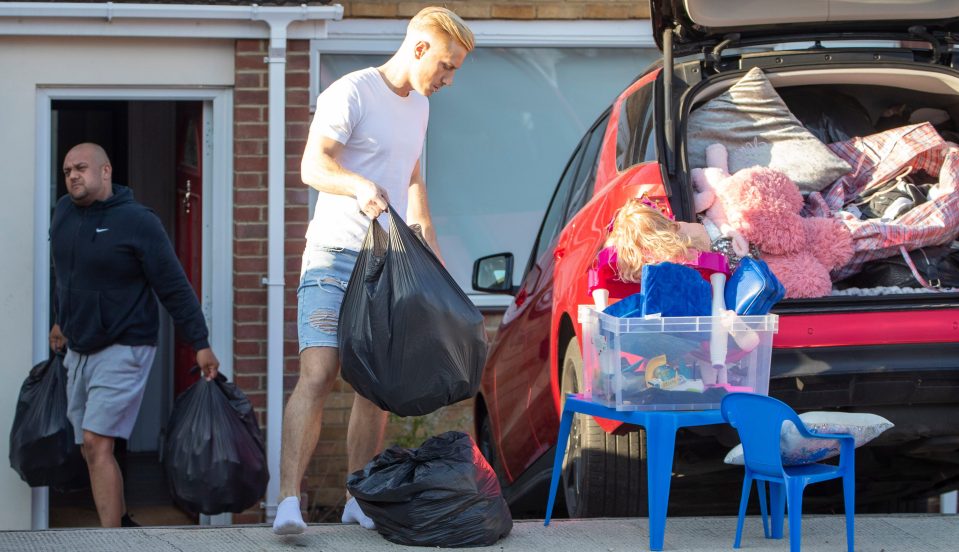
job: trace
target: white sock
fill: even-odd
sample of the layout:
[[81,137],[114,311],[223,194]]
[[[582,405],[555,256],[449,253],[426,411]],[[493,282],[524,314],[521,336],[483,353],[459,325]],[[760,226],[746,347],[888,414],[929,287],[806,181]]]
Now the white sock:
[[363,527],[367,529],[375,529],[375,524],[372,519],[365,514],[360,507],[355,498],[351,497],[346,504],[344,510],[341,520],[343,524],[358,523]]
[[303,521],[298,497],[291,496],[283,499],[277,507],[277,510],[273,525],[273,532],[278,535],[287,535],[300,534],[304,532],[307,524]]

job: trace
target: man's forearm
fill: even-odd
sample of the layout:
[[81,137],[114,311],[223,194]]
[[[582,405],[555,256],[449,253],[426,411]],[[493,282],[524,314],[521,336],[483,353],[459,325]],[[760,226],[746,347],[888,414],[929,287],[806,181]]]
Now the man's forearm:
[[409,221],[409,225],[419,225],[424,239],[429,247],[441,262],[444,262],[443,258],[441,254],[434,226],[430,220],[425,221],[411,218]]

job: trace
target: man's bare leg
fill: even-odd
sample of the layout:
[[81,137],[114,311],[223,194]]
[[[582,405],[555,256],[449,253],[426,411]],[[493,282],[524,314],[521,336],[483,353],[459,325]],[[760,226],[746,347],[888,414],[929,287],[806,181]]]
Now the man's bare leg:
[[284,411],[280,469],[280,503],[274,523],[274,532],[280,534],[300,534],[305,528],[299,509],[300,485],[320,435],[324,403],[334,384],[338,370],[338,350],[330,347],[312,347],[304,350],[300,355],[300,375]]
[[83,437],[82,453],[87,463],[93,496],[102,527],[120,527],[122,517],[125,511],[122,474],[114,456],[114,438],[84,430]]
[[[381,451],[384,437],[388,414],[366,398],[356,394],[353,403],[347,435],[348,469],[350,473],[361,469],[377,454]],[[361,510],[355,499],[351,497],[347,501],[342,519],[343,523],[358,523],[365,528],[370,529],[375,528],[374,522]]]
[[351,412],[347,435],[348,467],[349,473],[362,469],[368,462],[382,450],[386,424],[388,420],[388,412],[381,410],[378,406],[362,396],[355,394],[354,401]]

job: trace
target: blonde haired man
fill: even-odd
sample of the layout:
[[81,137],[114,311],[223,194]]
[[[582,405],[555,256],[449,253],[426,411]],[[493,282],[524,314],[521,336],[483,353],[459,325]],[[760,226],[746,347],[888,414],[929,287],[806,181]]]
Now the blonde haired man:
[[[300,376],[286,407],[283,425],[279,503],[273,526],[275,534],[298,534],[305,530],[299,502],[300,483],[319,438],[324,404],[338,375],[337,324],[345,288],[371,220],[380,216],[389,205],[410,224],[419,224],[430,247],[439,255],[419,162],[427,127],[429,107],[427,98],[442,87],[452,85],[454,75],[474,45],[473,34],[456,14],[440,6],[422,9],[409,23],[403,44],[383,66],[352,72],[333,83],[320,95],[301,164],[302,181],[319,191],[314,215],[307,232],[298,293],[298,328],[300,352]],[[348,471],[361,469],[381,448],[388,414],[363,397],[355,395],[347,435]],[[373,529],[373,523],[350,497],[341,520]]]

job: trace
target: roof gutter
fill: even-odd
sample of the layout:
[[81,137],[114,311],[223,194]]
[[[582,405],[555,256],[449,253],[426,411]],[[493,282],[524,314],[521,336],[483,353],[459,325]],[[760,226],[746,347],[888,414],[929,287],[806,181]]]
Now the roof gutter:
[[325,31],[324,21],[342,19],[343,7],[338,4],[323,6],[295,6],[152,4],[44,2],[0,2],[0,35],[59,36],[112,36],[220,38],[269,38],[273,25],[265,26],[261,22],[287,20],[291,31],[289,38],[321,38]]
[[[150,4],[0,2],[0,35],[43,36],[108,36],[222,38],[269,38],[268,79],[268,272],[262,283],[267,286],[267,458],[270,475],[265,504],[268,521],[275,517],[279,487],[283,402],[283,325],[285,190],[285,87],[286,41],[290,38],[324,38],[326,34],[325,20],[342,19],[342,5],[285,7],[249,5],[244,6]],[[48,527],[49,498],[46,489],[33,489],[32,525],[35,530]]]

